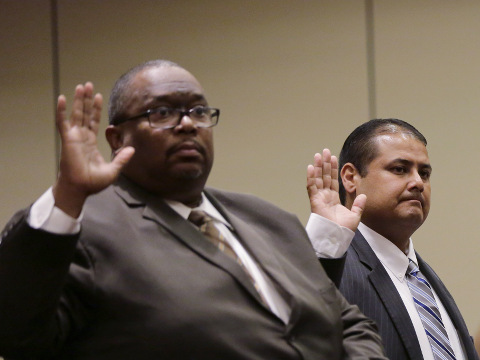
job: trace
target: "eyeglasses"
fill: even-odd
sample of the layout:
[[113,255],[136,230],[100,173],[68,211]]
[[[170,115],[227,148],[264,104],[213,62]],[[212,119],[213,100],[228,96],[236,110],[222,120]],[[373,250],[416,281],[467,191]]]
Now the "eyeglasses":
[[125,122],[138,119],[143,117],[147,117],[150,125],[153,128],[169,129],[175,127],[180,123],[184,116],[188,116],[197,128],[206,128],[215,126],[218,122],[220,111],[220,109],[202,106],[196,106],[187,110],[168,107],[159,107],[154,109],[150,109],[138,115],[125,119],[113,122],[115,126]]

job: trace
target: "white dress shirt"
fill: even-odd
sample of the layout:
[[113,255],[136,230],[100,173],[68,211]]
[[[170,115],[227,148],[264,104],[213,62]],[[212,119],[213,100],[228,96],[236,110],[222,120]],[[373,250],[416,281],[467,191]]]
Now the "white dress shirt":
[[83,216],[83,211],[77,219],[73,218],[55,206],[55,200],[53,195],[52,188],[49,188],[31,207],[27,220],[29,224],[32,228],[39,229],[57,234],[65,235],[78,233],[80,230],[80,223]]
[[306,228],[307,233],[318,258],[338,258],[343,256],[346,252],[353,238],[355,233],[351,230],[325,218],[311,212]]

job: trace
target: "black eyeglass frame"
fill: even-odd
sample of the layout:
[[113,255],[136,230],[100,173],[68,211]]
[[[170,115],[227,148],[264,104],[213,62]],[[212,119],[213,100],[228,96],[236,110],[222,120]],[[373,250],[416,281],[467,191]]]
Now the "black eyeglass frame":
[[[204,106],[196,106],[186,110],[164,106],[150,109],[142,113],[129,118],[123,119],[117,121],[113,121],[112,125],[116,126],[128,121],[136,120],[143,117],[147,117],[150,126],[153,128],[167,129],[174,128],[179,125],[184,116],[187,116],[191,118],[197,128],[207,128],[212,127],[218,124],[220,112],[221,109]],[[178,120],[173,124],[168,125],[164,126],[156,126],[151,124],[150,118],[150,114],[158,112],[163,109],[169,109],[173,112],[178,112],[179,116]],[[210,117],[213,122],[206,125],[196,121],[191,116],[191,114],[200,107],[207,110],[212,111]]]

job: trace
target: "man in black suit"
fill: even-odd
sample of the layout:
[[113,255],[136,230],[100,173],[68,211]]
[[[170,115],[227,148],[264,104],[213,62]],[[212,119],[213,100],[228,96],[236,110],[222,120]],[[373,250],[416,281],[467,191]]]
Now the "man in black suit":
[[[360,125],[347,138],[341,151],[339,163],[340,174],[339,183],[340,201],[348,208],[352,207],[357,196],[363,193],[367,198],[361,221],[350,245],[349,230],[338,236],[329,250],[324,247],[315,249],[320,256],[341,257],[347,247],[345,267],[339,289],[350,303],[357,304],[364,313],[377,322],[387,356],[391,359],[478,359],[472,340],[459,310],[449,292],[435,273],[414,249],[411,236],[424,222],[429,212],[431,191],[430,176],[432,171],[426,147],[427,142],[423,135],[411,125],[399,119],[375,119]],[[438,322],[443,322],[448,338],[439,346],[437,341],[443,330],[438,330],[437,336],[429,326],[424,327],[407,280],[406,272],[410,263],[419,267],[420,271],[429,283],[441,317]],[[322,159],[317,155],[315,166],[309,169],[309,192],[313,212],[318,212],[315,196],[315,173],[321,171]],[[313,213],[306,228],[311,238],[315,236],[313,226],[319,217]],[[338,166],[335,158],[331,161],[333,168]],[[423,302],[416,296],[418,303]],[[450,347],[443,345],[449,342]]]
[[[102,104],[101,94],[93,95],[92,83],[77,86],[70,117],[65,116],[66,100],[62,95],[58,99],[57,122],[62,142],[60,169],[57,181],[32,207],[17,214],[3,231],[0,252],[0,355],[16,358],[81,359],[176,359],[276,359],[384,359],[381,342],[373,322],[346,301],[318,263],[304,229],[296,217],[254,197],[204,187],[213,162],[212,126],[217,124],[220,110],[209,107],[202,87],[188,71],[170,61],[158,60],[137,66],[118,80],[111,94],[106,135],[114,156],[112,163],[104,162],[97,149],[96,140]],[[201,210],[209,216],[205,223],[187,221]],[[360,218],[361,206],[357,212],[351,212],[354,227]],[[333,192],[326,185],[318,194]],[[206,236],[220,243],[215,246]]]

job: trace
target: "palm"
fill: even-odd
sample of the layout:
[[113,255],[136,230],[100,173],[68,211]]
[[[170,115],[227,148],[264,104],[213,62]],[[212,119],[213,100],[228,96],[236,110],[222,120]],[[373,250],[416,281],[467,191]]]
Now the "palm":
[[343,226],[355,231],[359,223],[366,199],[364,195],[360,195],[355,201],[351,210],[342,205],[340,202],[338,191],[339,187],[338,178],[338,162],[335,156],[331,156],[330,151],[326,148],[321,155],[315,153],[314,165],[309,165],[307,172],[307,191],[310,199],[311,211],[336,223],[341,226]]
[[97,147],[97,141],[96,132],[92,129],[74,124],[65,124],[62,133],[62,147],[60,167],[60,174],[77,187],[84,190],[88,194],[98,192],[110,184],[116,178],[116,171],[110,164],[105,162]]
[[111,163],[105,162],[98,149],[97,140],[102,104],[102,97],[99,93],[93,96],[93,86],[90,82],[83,85],[78,85],[75,90],[75,94],[70,117],[66,118],[66,101],[63,95],[59,97],[57,107],[57,117],[56,121],[62,144],[59,174],[57,181],[54,187],[54,194],[57,206],[71,215],[77,214],[87,196],[102,190],[111,184],[119,174],[122,167],[126,164],[133,154],[133,148],[126,148],[119,152]]

